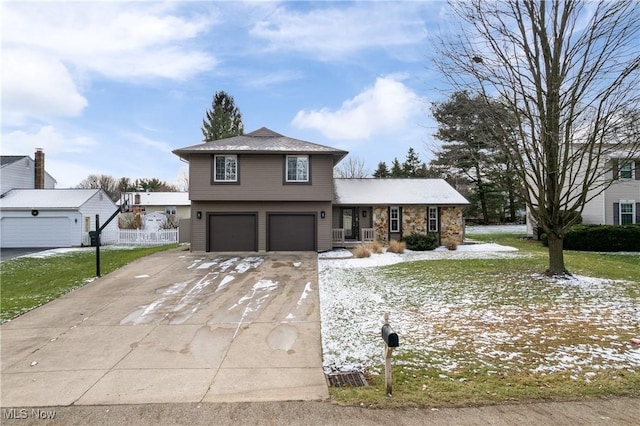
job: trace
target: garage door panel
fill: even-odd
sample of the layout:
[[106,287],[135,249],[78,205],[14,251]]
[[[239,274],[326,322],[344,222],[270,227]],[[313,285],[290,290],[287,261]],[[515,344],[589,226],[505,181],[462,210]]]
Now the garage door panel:
[[257,214],[253,213],[238,213],[236,214],[211,214],[209,217],[209,251],[257,251]]
[[268,241],[269,243],[268,250],[273,251],[316,251],[316,218],[314,214],[268,214]]
[[73,245],[71,220],[67,217],[4,217],[1,221],[1,231],[2,235],[1,242],[2,246],[7,248],[16,247],[44,247],[48,248],[63,247],[70,247]]

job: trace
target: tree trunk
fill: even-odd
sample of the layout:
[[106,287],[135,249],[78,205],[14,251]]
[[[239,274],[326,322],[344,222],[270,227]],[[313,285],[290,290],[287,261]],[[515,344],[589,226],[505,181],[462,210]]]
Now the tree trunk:
[[561,275],[567,273],[567,270],[565,269],[563,251],[563,239],[548,234],[549,264],[548,275]]

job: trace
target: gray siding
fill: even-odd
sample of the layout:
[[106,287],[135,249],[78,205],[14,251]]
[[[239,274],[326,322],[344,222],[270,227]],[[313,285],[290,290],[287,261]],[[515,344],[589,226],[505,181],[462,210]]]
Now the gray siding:
[[190,200],[195,201],[215,200],[234,201],[331,201],[333,197],[333,157],[329,155],[310,155],[311,180],[310,184],[284,184],[284,170],[285,155],[279,154],[238,154],[238,168],[239,184],[212,184],[212,177],[211,168],[213,163],[211,155],[192,155],[189,160],[190,166]]
[[[331,201],[323,202],[223,202],[201,201],[192,201],[191,240],[191,251],[205,251],[207,234],[207,212],[258,212],[258,251],[266,251],[266,216],[268,212],[280,213],[287,212],[312,212],[317,214],[317,242],[318,252],[332,249],[332,233],[331,229],[332,219]],[[202,219],[197,219],[196,215],[199,210],[202,214]],[[320,212],[325,211],[326,217],[322,220]]]
[[[26,157],[15,162],[2,167],[0,174],[0,194],[4,194],[13,189],[35,189],[35,163],[30,157]],[[45,189],[53,189],[55,186],[55,182],[48,173],[45,173]]]

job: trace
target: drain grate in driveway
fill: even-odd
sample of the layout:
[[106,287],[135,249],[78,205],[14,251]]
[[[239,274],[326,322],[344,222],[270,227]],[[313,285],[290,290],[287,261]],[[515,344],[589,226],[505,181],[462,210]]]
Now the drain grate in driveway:
[[344,372],[342,373],[335,373],[327,374],[327,378],[331,387],[360,387],[369,386],[363,374],[358,372]]

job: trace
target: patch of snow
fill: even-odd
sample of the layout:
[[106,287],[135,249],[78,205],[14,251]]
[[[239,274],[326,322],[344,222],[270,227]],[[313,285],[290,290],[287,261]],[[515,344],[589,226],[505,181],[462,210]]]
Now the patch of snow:
[[465,234],[467,235],[494,234],[499,233],[522,234],[527,234],[526,225],[518,225],[506,224],[504,225],[467,225],[465,228]]
[[139,279],[142,278],[147,278],[150,276],[147,274],[141,274],[143,275],[138,275],[133,278]]

